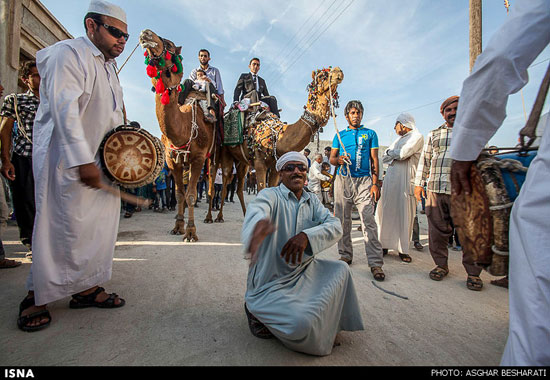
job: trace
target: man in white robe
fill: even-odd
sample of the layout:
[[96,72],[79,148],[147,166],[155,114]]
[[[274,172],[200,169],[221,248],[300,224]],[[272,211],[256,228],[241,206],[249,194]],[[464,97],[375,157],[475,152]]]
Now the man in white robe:
[[120,197],[99,189],[102,181],[108,181],[100,171],[99,146],[107,132],[123,123],[122,90],[117,76],[114,58],[122,53],[128,37],[125,12],[117,6],[103,1],[93,0],[84,20],[87,36],[61,42],[37,52],[37,66],[42,79],[40,91],[41,102],[34,123],[33,170],[35,176],[36,216],[33,237],[33,261],[27,283],[28,294],[21,304],[18,325],[23,331],[35,331],[47,326],[52,319],[45,305],[73,294],[71,309],[93,306],[110,308],[123,306],[125,301],[114,294],[108,294],[98,285],[110,280],[120,212]]
[[321,154],[315,154],[313,158],[309,172],[308,177],[308,188],[312,193],[316,195],[322,204],[322,196],[321,181],[329,181],[331,178],[321,173],[321,165],[323,158]]
[[[451,156],[455,161],[452,167],[452,191],[459,195],[462,190],[468,194],[471,190],[468,170],[486,144],[499,128],[506,116],[506,106],[509,95],[518,92],[528,81],[528,68],[550,43],[550,2],[546,0],[519,0],[514,3],[507,20],[491,39],[483,53],[478,56],[471,75],[464,81],[451,148]],[[509,246],[509,335],[501,362],[505,366],[548,366],[550,361],[550,131],[548,118],[537,155],[530,164],[525,181],[513,206],[510,219]]]
[[380,198],[375,215],[380,243],[385,250],[397,250],[402,261],[411,263],[412,259],[408,253],[409,244],[411,240],[413,225],[416,212],[416,200],[414,194],[414,181],[417,167],[423,146],[424,140],[422,134],[417,130],[413,116],[404,112],[397,119],[395,126],[396,133],[400,136],[385,151],[382,159],[384,163],[389,165],[386,171]]
[[245,300],[245,309],[251,331],[256,337],[267,338],[274,336],[290,349],[313,355],[327,355],[331,353],[336,335],[340,330],[355,331],[364,329],[355,290],[348,265],[341,261],[315,258],[316,254],[334,245],[342,235],[341,223],[321,203],[315,196],[303,190],[307,169],[307,159],[302,153],[288,152],[277,161],[276,167],[281,176],[282,182],[279,186],[262,190],[248,206],[242,230],[242,241],[246,251],[251,257]]

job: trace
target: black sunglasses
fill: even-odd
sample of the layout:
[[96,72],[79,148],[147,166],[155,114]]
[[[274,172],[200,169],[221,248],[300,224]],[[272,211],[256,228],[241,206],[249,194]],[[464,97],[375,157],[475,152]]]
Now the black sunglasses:
[[97,24],[101,25],[106,28],[107,31],[114,37],[118,39],[122,37],[126,40],[124,41],[128,41],[129,37],[129,34],[124,32],[117,28],[104,23],[99,23]]
[[296,169],[294,168],[298,168],[298,170],[302,172],[306,172],[307,170],[307,166],[303,164],[286,164],[282,169],[283,171],[292,172]]

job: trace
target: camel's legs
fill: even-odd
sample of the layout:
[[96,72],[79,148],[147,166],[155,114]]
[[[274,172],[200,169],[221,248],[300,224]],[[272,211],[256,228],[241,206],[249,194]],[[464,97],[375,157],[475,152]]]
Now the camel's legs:
[[257,185],[258,191],[258,192],[266,187],[267,187],[266,178],[267,180],[267,169],[265,161],[259,158],[259,153],[257,150],[256,154],[256,158],[254,160],[254,166],[256,170]]
[[[183,166],[179,164],[173,162],[168,166],[173,168],[172,171],[174,178],[176,186],[177,212],[175,225],[170,234],[184,234],[185,230],[184,213],[184,195],[183,172]],[[168,154],[167,160],[172,160]]]
[[227,194],[227,186],[231,181],[234,161],[233,158],[228,151],[222,149],[220,164],[222,169],[223,179],[222,191],[220,209],[218,214],[214,222],[224,222],[223,213],[223,207],[225,202],[225,198]]
[[184,240],[193,241],[197,241],[198,237],[196,234],[196,227],[194,221],[194,213],[195,203],[197,199],[197,183],[200,176],[201,171],[204,164],[204,158],[199,156],[192,161],[189,168],[189,179],[187,189],[185,196],[185,201],[189,209],[188,216],[188,221],[187,226],[185,231]]
[[208,179],[208,187],[207,196],[209,205],[207,214],[205,218],[204,223],[213,223],[212,212],[212,208],[214,192],[214,182],[217,170],[216,159],[208,159],[208,170],[209,174]]
[[237,195],[240,201],[241,206],[244,216],[246,213],[246,206],[244,201],[244,197],[243,193],[245,178],[248,171],[248,165],[244,164],[240,162],[237,167],[237,172],[236,174],[238,179],[237,188]]

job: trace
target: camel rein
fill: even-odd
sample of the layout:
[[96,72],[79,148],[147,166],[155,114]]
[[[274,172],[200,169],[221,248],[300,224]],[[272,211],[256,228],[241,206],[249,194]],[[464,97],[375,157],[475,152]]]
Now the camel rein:
[[[342,174],[343,170],[340,170],[337,175],[341,178],[343,186],[343,198],[347,200],[353,199],[358,193],[358,191],[353,182],[351,178],[351,174],[349,166],[351,166],[349,155],[346,151],[339,132],[337,124],[334,110],[334,106],[332,100],[332,87],[331,74],[329,74],[329,82],[330,100],[329,98],[330,105],[331,115],[333,119],[336,133],[338,139],[343,151],[344,160],[345,174]],[[349,183],[351,187],[351,194],[347,195],[346,192],[346,187],[347,181],[343,181],[345,176],[349,179]]]

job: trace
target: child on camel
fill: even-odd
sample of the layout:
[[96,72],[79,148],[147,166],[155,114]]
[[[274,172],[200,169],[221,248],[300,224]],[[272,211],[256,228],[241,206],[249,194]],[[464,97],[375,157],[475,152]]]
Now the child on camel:
[[196,90],[201,92],[205,92],[207,97],[206,102],[202,100],[199,102],[204,111],[206,120],[210,122],[215,122],[216,120],[215,109],[214,111],[212,95],[217,93],[215,87],[210,78],[208,78],[205,71],[200,68],[197,72],[197,77],[192,87]]

